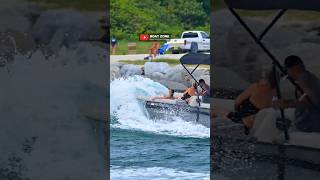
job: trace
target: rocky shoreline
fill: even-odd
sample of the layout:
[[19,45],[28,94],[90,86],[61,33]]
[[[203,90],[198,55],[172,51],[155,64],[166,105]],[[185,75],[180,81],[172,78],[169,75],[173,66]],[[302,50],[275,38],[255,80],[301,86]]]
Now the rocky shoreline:
[[[110,79],[111,81],[118,78],[125,78],[129,76],[137,75],[141,75],[151,79],[164,85],[169,88],[174,89],[178,91],[183,91],[192,84],[193,80],[190,76],[181,65],[179,65],[172,67],[167,63],[163,62],[146,62],[143,66],[139,66],[130,64],[126,64],[117,62],[110,65]],[[200,68],[194,72],[194,75],[197,80],[204,79],[206,82],[210,82],[210,69]],[[193,68],[189,68],[190,70]],[[144,75],[143,73],[144,70]]]
[[56,9],[46,9],[35,3],[26,3],[22,2],[17,5],[13,3],[5,3],[0,9],[0,64],[3,66],[8,63],[13,63],[15,54],[24,55],[30,57],[35,51],[39,50],[48,57],[56,55],[62,47],[73,48],[80,42],[89,42],[96,41],[103,36],[104,32],[102,26],[106,26],[107,19],[101,12],[82,12],[74,10]]

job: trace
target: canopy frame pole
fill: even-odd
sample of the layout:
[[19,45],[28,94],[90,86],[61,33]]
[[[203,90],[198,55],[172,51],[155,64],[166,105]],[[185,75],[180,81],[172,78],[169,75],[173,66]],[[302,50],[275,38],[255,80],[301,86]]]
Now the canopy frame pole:
[[[279,62],[275,57],[264,45],[257,37],[249,27],[243,20],[236,11],[232,8],[228,6],[228,7],[231,12],[236,18],[240,23],[247,31],[255,41],[262,49],[271,59],[273,62],[273,64],[274,68],[278,67],[283,74],[286,74],[286,72]],[[280,97],[281,97],[281,92],[279,91],[277,91],[277,96]],[[298,86],[298,84],[296,84],[291,78],[291,80],[294,84],[294,85]],[[285,119],[282,119],[283,123],[284,125],[285,123]],[[285,137],[287,137],[285,131]],[[282,117],[285,118],[285,117],[286,116]],[[301,88],[300,89],[303,91]],[[286,140],[288,140],[287,138]]]
[[[266,47],[257,37],[239,15],[233,8],[228,6],[228,4],[227,3],[228,8],[230,11],[236,18],[245,29],[250,35],[254,40],[269,57],[276,66],[280,70],[282,74],[287,75],[287,73],[286,71],[275,57]],[[301,86],[296,83],[290,76],[287,76],[287,79],[296,87],[299,92],[303,94],[304,92],[304,91],[301,87]],[[308,99],[309,103],[313,104],[313,103],[309,97],[307,95],[307,101]]]
[[[278,79],[277,74],[277,70],[275,65],[273,62],[272,69],[273,72],[275,83],[277,95],[277,98],[280,99],[282,98],[281,93],[280,87],[278,82],[277,79]],[[286,120],[284,112],[284,109],[282,108],[280,108],[281,118],[282,123],[285,123],[283,124],[284,130],[284,134],[286,142],[287,141],[289,140],[288,128],[286,124]]]
[[260,34],[259,38],[260,42],[263,38],[269,31],[280,18],[284,15],[287,10],[288,9],[282,9],[273,19],[270,24],[266,27],[264,31]]
[[192,70],[191,74],[193,74],[193,72],[201,65],[199,64]]
[[[275,57],[264,45],[261,41],[253,32],[234,9],[227,5],[230,11],[236,18],[240,23],[246,30],[254,40],[270,58],[271,58],[273,66],[274,73],[275,73],[277,66],[283,74],[287,74],[287,73],[284,68],[283,68],[279,62]],[[285,153],[279,147],[279,153],[281,157],[281,161],[278,164],[278,178],[279,180],[283,180],[284,178],[285,171],[285,167],[282,161],[282,160],[285,156]],[[288,79],[302,92],[303,92],[302,88],[292,79],[289,76]],[[284,112],[281,112],[281,119],[282,123],[286,123],[284,118],[285,118]],[[277,87],[277,96],[280,97],[281,97],[280,87]],[[284,133],[284,134],[287,141],[289,137],[286,130]],[[276,82],[276,86],[278,86],[277,80]],[[285,125],[285,129],[287,128]],[[274,21],[273,25],[275,23]],[[269,24],[270,27],[269,30],[271,27]]]
[[[204,89],[192,74],[195,70],[195,69],[191,72],[187,69],[183,63],[180,64],[183,66],[183,67],[187,72],[194,80],[197,86],[200,86],[203,91]],[[197,65],[197,66],[198,67],[200,64]]]
[[[191,72],[187,69],[183,63],[180,64],[183,66],[183,67],[187,72],[194,80],[197,86],[199,86],[204,90],[202,86],[200,84],[192,74],[198,67],[200,64],[198,64],[196,68]],[[197,90],[197,99],[198,101],[197,114],[196,122],[200,121],[199,120],[199,116],[200,110],[199,106],[200,108],[200,100],[199,95]]]

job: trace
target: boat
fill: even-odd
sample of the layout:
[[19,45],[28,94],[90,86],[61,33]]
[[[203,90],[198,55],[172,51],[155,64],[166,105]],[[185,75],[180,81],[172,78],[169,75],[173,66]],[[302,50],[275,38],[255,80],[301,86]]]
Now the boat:
[[[160,120],[158,119],[169,121],[173,121],[177,118],[180,118],[185,121],[198,123],[206,127],[210,128],[210,104],[208,103],[200,103],[200,107],[197,103],[187,103],[183,100],[173,99],[161,99],[151,100],[150,98],[142,97],[140,97],[136,98],[144,102],[145,108],[147,109],[149,118],[155,120]],[[195,96],[190,98],[195,99],[198,98]]]
[[[221,118],[213,118],[211,124],[211,172],[214,178],[222,175],[228,179],[277,179],[281,180],[288,179],[292,180],[309,179],[319,179],[320,175],[320,133],[312,133],[300,132],[291,128],[287,125],[288,120],[292,120],[294,109],[276,111],[271,109],[267,109],[259,112],[256,116],[256,121],[255,126],[249,135],[243,134],[243,125],[234,123],[229,120]],[[286,72],[277,59],[268,49],[262,41],[264,37],[285,12],[291,9],[295,10],[316,11],[320,11],[320,1],[312,0],[308,1],[298,0],[293,1],[283,0],[274,1],[270,0],[265,1],[249,0],[225,0],[226,6],[249,34],[257,45],[263,50],[270,59],[273,65],[274,72],[279,71],[282,75],[286,75]],[[255,34],[237,12],[236,10],[281,10],[259,36]],[[276,140],[270,139],[264,139],[259,135],[256,123],[267,118],[270,120],[268,127],[274,127],[269,129],[265,128],[264,130],[272,135],[273,132],[280,132]],[[213,109],[217,106],[223,106],[233,111],[233,100],[219,99],[212,103]],[[287,79],[301,92],[304,92],[291,78]],[[279,84],[277,84],[277,89],[278,99],[282,98],[279,89]]]
[[[173,99],[161,99],[151,100],[150,97],[137,97],[137,99],[143,102],[148,112],[150,119],[159,120],[164,120],[173,121],[176,117],[180,118],[185,121],[192,122],[203,125],[204,126],[210,128],[210,103],[202,103],[202,96],[191,96],[189,103],[183,100],[177,99],[179,98]],[[185,55],[180,58],[180,62],[186,71],[194,80],[197,84],[201,87],[197,79],[193,76],[193,72],[202,64],[209,65],[210,63],[210,54],[206,53],[201,53],[194,51]],[[190,73],[189,69],[184,65],[197,65]],[[183,93],[174,93],[174,96],[181,97]]]

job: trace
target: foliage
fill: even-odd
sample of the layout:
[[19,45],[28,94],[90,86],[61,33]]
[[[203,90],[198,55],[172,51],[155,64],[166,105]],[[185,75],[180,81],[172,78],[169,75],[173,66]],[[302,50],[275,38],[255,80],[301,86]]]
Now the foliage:
[[204,30],[209,32],[210,6],[210,1],[208,0],[152,0],[111,0],[110,9],[110,15],[111,35],[115,36],[119,39],[134,40],[138,40],[138,34],[145,33],[169,33],[173,35],[173,37],[179,37],[182,31],[189,30]]

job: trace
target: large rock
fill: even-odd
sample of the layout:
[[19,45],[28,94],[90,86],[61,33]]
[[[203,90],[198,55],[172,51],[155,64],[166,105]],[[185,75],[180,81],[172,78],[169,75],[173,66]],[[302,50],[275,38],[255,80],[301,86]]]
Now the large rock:
[[165,75],[163,73],[159,72],[153,72],[153,73],[148,75],[148,77],[149,77],[153,79],[165,79]]
[[[221,10],[214,13],[213,12],[214,20],[212,21],[214,30],[214,47],[215,65],[227,67],[241,76],[245,79],[251,82],[255,81],[257,76],[265,66],[270,66],[270,60],[264,53],[259,46],[256,45],[252,38],[229,11],[225,10]],[[296,23],[289,23],[280,21],[270,30],[263,40],[265,44],[272,52],[302,41],[312,41],[309,39],[314,39],[310,32],[308,37],[306,31],[317,29],[316,23],[310,24],[306,28],[306,24]],[[258,36],[269,23],[271,19],[269,17],[262,20],[261,18],[243,18],[247,23]]]
[[221,10],[211,13],[211,17],[215,18],[211,18],[211,22],[213,30],[213,36],[212,36],[214,44],[213,47],[214,59],[214,63],[217,65],[222,65],[226,58],[226,38],[227,34],[226,32],[232,27],[234,22],[235,22],[235,19],[231,13],[227,10]]
[[[187,87],[191,86],[194,81],[194,80],[181,65],[178,65],[173,68],[169,69],[171,70],[166,74],[165,78],[171,81],[179,82],[180,83]],[[198,82],[199,79],[203,79],[207,82],[210,82],[210,71],[211,70],[207,69],[198,68],[198,69],[194,71],[192,75],[193,75]],[[194,69],[192,68],[188,68],[189,72],[190,72]]]
[[212,71],[213,71],[212,74],[211,78],[213,86],[215,86],[213,88],[229,89],[233,89],[242,90],[248,87],[250,84],[248,81],[242,78],[234,72],[224,67],[221,67],[215,66]]
[[35,24],[33,28],[33,34],[39,44],[48,45],[50,50],[54,52],[61,46],[69,46],[81,40],[86,39],[95,39],[99,38],[100,34],[100,30],[99,23],[93,18],[89,18],[83,15],[79,12],[71,10],[49,10],[42,13]]
[[23,3],[19,5],[12,3],[13,4],[8,3],[6,3],[0,7],[0,32],[4,32],[10,30],[12,30],[20,32],[29,32],[30,29],[32,25],[28,18],[27,19],[27,14],[31,12],[30,7]]
[[146,62],[144,66],[145,75],[147,76],[151,76],[154,72],[156,72],[164,74],[168,73],[171,68],[168,63],[160,62]]
[[120,73],[122,77],[126,77],[134,75],[141,75],[142,73],[142,69],[139,67],[134,65],[128,64],[126,64],[122,66],[120,72]]
[[33,38],[30,33],[32,25],[31,16],[36,13],[36,6],[32,5],[28,5],[25,3],[19,3],[19,5],[16,3],[2,2],[2,6],[0,8],[0,57],[1,61],[5,62],[5,63],[13,61],[13,54],[26,54],[34,50],[36,46],[35,47],[35,42]]
[[29,34],[13,30],[11,30],[1,33],[0,32],[0,37],[1,41],[0,42],[1,50],[5,50],[10,52],[13,53],[22,54],[26,54],[31,52],[36,49],[36,44],[32,36]]
[[110,67],[110,79],[111,81],[120,77],[121,77],[120,72],[120,71],[119,67],[111,64]]
[[187,74],[183,67],[180,65],[178,65],[173,68],[172,68],[167,72],[166,77],[169,80],[182,83],[186,81],[186,78]]
[[[224,62],[216,62],[225,65],[237,73],[243,78],[249,80],[247,81],[253,82],[257,80],[256,77],[261,71],[264,66],[270,66],[271,61],[265,54],[262,50],[253,40],[240,24],[241,23],[236,22],[227,32],[226,41],[226,49]],[[263,39],[263,43],[268,47],[271,52],[290,46],[292,44],[300,42],[304,37],[306,33],[299,29],[295,29],[287,25],[283,26],[280,24],[278,24],[273,27]],[[256,19],[249,18],[245,18],[245,20],[252,29],[257,35],[262,32],[267,25],[269,21],[265,21]],[[216,61],[220,61],[220,59],[216,59]]]

